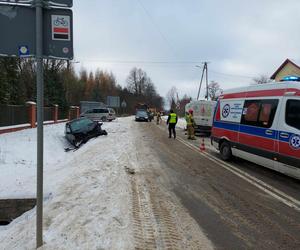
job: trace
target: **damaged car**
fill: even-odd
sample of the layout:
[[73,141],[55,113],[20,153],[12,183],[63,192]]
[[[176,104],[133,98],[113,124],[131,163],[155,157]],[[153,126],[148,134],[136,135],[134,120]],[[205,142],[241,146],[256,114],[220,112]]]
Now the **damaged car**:
[[65,136],[68,141],[76,148],[80,147],[83,143],[85,143],[90,139],[94,137],[97,137],[101,135],[107,135],[107,132],[101,128],[102,124],[95,121],[93,121],[87,118],[78,118],[66,123],[65,128]]

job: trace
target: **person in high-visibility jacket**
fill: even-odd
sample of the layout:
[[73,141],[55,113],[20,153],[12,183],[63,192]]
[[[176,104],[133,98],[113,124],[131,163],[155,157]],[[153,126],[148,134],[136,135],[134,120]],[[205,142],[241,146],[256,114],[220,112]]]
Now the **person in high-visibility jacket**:
[[193,110],[189,110],[189,114],[186,117],[187,129],[188,135],[188,139],[195,140],[195,132],[194,128],[195,124],[193,114]]
[[178,119],[177,115],[171,108],[170,113],[167,120],[167,125],[170,125],[168,126],[169,132],[169,138],[171,138],[172,134],[173,131],[174,140],[176,137],[176,131],[175,129]]

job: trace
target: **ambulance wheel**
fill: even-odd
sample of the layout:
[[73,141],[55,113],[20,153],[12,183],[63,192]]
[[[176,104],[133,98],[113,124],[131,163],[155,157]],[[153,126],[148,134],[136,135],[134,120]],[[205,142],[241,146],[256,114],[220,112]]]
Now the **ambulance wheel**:
[[231,147],[229,143],[230,142],[224,141],[223,141],[220,146],[220,153],[222,160],[227,161],[231,159],[232,155]]

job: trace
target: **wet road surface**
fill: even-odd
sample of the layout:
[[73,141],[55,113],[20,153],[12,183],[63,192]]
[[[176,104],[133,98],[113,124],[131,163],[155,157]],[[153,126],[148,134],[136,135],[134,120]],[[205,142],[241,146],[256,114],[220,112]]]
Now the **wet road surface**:
[[[168,138],[165,125],[158,126],[153,123],[135,123],[133,127],[139,134],[139,140],[135,141],[138,152],[136,160],[148,158],[148,162],[141,162],[142,168],[139,174],[145,181],[144,185],[148,185],[155,190],[149,202],[155,203],[156,199],[164,200],[165,204],[161,203],[161,208],[168,205],[167,199],[173,200],[173,205],[181,206],[184,211],[190,216],[204,234],[216,249],[300,249],[300,211],[287,205],[280,200],[242,178],[223,168],[215,162],[186,146],[180,140],[185,139],[184,132],[178,129],[178,140]],[[236,159],[231,164],[288,195],[298,201],[300,197],[300,182],[243,160]],[[201,237],[197,238],[197,229],[194,228],[191,236],[172,237],[178,241],[171,249],[189,248],[194,249],[200,248],[205,249],[205,245],[200,245]],[[152,242],[153,248],[168,248],[163,243],[159,246],[158,242]],[[209,152],[218,157],[217,153],[210,149],[206,138],[206,143]],[[172,210],[168,210],[170,221],[173,217]],[[201,140],[191,142],[198,147]],[[179,242],[182,237],[186,240],[185,244]],[[162,192],[161,197],[155,196],[158,192]],[[158,212],[157,221],[161,217]],[[173,225],[168,228],[177,227]],[[190,237],[192,242],[188,242]]]

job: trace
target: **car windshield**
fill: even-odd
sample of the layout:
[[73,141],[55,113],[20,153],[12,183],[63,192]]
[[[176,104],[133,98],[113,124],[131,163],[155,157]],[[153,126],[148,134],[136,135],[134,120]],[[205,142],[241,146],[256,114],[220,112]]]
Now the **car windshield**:
[[69,125],[71,126],[71,130],[74,132],[80,130],[89,126],[94,123],[93,122],[93,121],[89,119],[82,119],[74,121]]
[[138,111],[136,115],[139,116],[147,116],[147,112],[145,111]]

